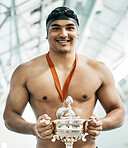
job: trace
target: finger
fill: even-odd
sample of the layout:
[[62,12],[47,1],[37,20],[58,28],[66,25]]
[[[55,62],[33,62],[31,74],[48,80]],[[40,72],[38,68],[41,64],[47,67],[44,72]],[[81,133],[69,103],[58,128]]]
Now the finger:
[[96,140],[97,136],[89,135],[89,136],[92,140]]
[[43,133],[48,130],[52,130],[53,131],[52,127],[50,126],[52,125],[49,125],[45,126],[41,127],[43,126],[39,127],[37,127],[37,132],[38,130],[39,134]]
[[45,115],[44,113],[43,118],[47,120],[51,120],[51,116],[50,118],[46,113]]
[[49,140],[53,138],[53,134],[46,136],[45,139]]
[[36,134],[38,137],[43,138],[43,137],[53,133],[53,129],[52,129],[51,125],[43,126],[45,127],[39,126],[39,124],[34,126],[36,127],[35,128]]
[[41,133],[42,137],[46,137],[52,134],[53,134],[53,130],[51,129],[48,130],[44,132],[43,131],[43,136]]
[[50,120],[47,120],[43,119],[44,120],[41,120],[40,124],[42,125],[40,126],[45,126],[50,125]]
[[93,118],[93,120],[89,120],[88,123],[88,125],[98,127],[98,126],[102,126],[103,125],[101,121],[102,120],[96,119],[94,120]]
[[97,123],[94,121],[92,120],[87,122],[87,126],[90,126],[97,127]]
[[47,114],[43,114],[45,115],[40,116],[37,121],[40,122],[42,122],[40,121],[44,119],[47,120],[51,120],[51,119]]
[[41,135],[40,135],[38,127],[37,129],[37,124],[35,124],[35,130],[36,136],[42,139]]
[[103,125],[102,122],[98,121],[99,122],[92,122],[88,123],[87,128],[92,128],[90,129],[94,128],[94,129],[98,128],[102,130]]
[[50,124],[48,125],[43,128],[45,130],[43,131],[49,130],[53,130],[52,126]]
[[94,115],[90,116],[90,117],[88,121],[97,121],[99,119]]
[[92,140],[96,140],[96,139],[100,133],[101,132],[89,131],[88,130],[88,135]]
[[102,126],[98,126],[96,127],[88,125],[87,128],[89,130],[91,130],[102,131]]
[[50,125],[50,120],[46,120],[44,118],[41,122],[37,122],[36,126],[39,128],[42,127],[46,127],[44,126]]
[[51,129],[47,130],[45,132],[41,132],[40,135],[42,138],[43,139],[51,139],[53,136],[53,130]]
[[91,130],[87,130],[87,133],[90,135],[94,136],[98,136],[100,133],[100,131]]

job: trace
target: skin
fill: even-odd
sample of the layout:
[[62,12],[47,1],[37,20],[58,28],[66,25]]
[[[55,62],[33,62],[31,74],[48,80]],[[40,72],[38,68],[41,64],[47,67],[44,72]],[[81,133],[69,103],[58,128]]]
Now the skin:
[[[6,126],[11,130],[17,132],[27,134],[31,134],[37,137],[37,148],[56,148],[65,147],[64,143],[57,140],[55,143],[51,142],[53,135],[53,128],[51,122],[56,119],[55,111],[62,106],[61,99],[57,90],[55,86],[54,81],[50,69],[46,60],[46,55],[43,55],[19,66],[14,72],[11,79],[10,91],[8,96],[6,105],[4,113],[4,118]],[[75,113],[82,118],[89,119],[85,127],[86,132],[88,132],[87,141],[85,142],[79,141],[74,143],[74,148],[95,148],[95,138],[99,135],[101,131],[113,129],[119,127],[123,124],[125,112],[120,98],[115,87],[113,77],[109,69],[103,63],[93,60],[81,55],[78,55],[78,63],[68,89],[66,97],[70,95],[74,101],[72,105],[72,108]],[[75,55],[75,50],[74,50],[76,41],[78,38],[77,34],[78,32],[77,28],[73,22],[69,20],[56,20],[50,25],[47,38],[49,43],[50,52],[49,55],[55,66],[60,82],[62,88],[68,76],[74,65]],[[22,114],[27,103],[30,103],[37,120],[37,123],[30,123],[26,121],[22,118]],[[100,119],[92,114],[98,99],[106,112],[106,116]]]

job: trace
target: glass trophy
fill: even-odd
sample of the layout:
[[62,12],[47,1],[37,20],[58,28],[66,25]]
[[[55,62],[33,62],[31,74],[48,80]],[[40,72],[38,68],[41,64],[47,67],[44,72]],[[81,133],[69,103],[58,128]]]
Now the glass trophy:
[[85,142],[86,140],[85,135],[86,137],[87,133],[85,133],[85,125],[87,121],[86,119],[82,119],[76,115],[72,109],[71,105],[73,102],[73,100],[71,96],[68,96],[65,101],[67,106],[65,107],[64,105],[60,108],[57,110],[56,115],[57,119],[53,121],[54,132],[54,136],[53,137],[52,142],[56,142],[54,141],[59,140],[65,143],[66,147],[67,148],[73,148],[73,143],[81,139]]

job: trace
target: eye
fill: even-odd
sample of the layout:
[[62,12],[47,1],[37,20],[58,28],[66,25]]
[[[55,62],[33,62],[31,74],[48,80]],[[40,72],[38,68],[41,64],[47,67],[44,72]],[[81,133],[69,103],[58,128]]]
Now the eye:
[[74,30],[76,28],[72,27],[67,27],[67,30]]
[[60,28],[59,27],[55,27],[51,29],[54,31],[60,30]]

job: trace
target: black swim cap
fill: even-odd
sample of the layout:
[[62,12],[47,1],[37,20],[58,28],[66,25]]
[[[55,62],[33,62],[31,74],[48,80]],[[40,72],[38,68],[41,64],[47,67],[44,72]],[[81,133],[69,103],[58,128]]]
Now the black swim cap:
[[73,11],[67,7],[58,7],[56,8],[51,12],[46,20],[46,26],[47,32],[48,34],[48,29],[51,23],[56,20],[71,20],[77,25],[75,26],[79,26],[79,21],[77,15],[73,12],[75,11]]

